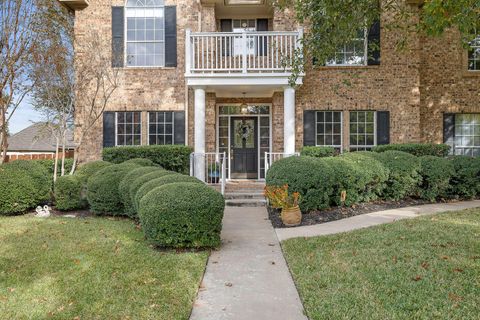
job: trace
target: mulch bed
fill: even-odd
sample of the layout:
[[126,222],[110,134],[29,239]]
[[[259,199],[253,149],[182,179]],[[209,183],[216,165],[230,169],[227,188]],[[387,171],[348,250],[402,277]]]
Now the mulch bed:
[[[430,204],[432,202],[416,199],[405,199],[398,201],[380,201],[367,203],[363,203],[350,207],[338,207],[320,211],[313,211],[302,215],[302,222],[300,226],[304,226],[320,224],[338,220],[358,215],[379,211],[414,206],[426,204]],[[282,222],[280,216],[280,210],[267,206],[269,218],[274,228],[287,228]]]

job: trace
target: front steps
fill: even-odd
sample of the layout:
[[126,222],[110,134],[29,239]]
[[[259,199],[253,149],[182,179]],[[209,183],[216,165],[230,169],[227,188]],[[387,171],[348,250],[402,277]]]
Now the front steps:
[[226,206],[233,207],[264,207],[266,203],[264,195],[264,191],[265,183],[262,181],[240,180],[233,181],[227,182],[225,190],[225,196]]

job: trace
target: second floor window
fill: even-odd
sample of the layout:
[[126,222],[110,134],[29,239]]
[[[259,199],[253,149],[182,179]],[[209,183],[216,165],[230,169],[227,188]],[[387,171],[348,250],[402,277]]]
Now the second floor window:
[[339,48],[334,57],[325,64],[328,66],[362,66],[367,65],[368,57],[368,38],[367,29],[358,32],[357,38],[354,39],[348,43]]
[[470,47],[468,55],[468,69],[472,71],[480,71],[480,35],[470,43]]
[[165,35],[164,0],[127,0],[126,7],[126,66],[151,67],[160,67],[165,65]]

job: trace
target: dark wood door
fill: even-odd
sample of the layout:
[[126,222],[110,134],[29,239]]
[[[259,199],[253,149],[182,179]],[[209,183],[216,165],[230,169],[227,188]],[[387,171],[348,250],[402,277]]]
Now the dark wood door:
[[233,117],[231,120],[231,177],[235,179],[254,179],[258,178],[258,125],[256,117]]

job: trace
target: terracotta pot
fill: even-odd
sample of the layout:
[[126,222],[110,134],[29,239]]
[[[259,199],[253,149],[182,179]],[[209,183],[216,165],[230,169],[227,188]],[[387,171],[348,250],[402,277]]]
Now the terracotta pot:
[[282,209],[281,216],[282,221],[285,226],[290,226],[288,227],[297,226],[301,224],[302,216],[299,206],[294,207],[286,209]]

